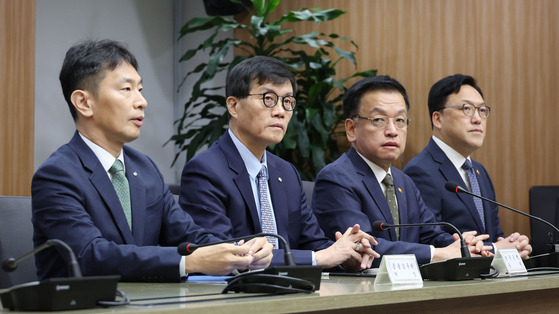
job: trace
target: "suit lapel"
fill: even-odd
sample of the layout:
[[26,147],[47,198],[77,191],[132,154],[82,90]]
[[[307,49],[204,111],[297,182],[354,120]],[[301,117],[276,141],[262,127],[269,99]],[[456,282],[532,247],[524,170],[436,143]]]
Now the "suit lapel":
[[220,140],[220,146],[228,162],[229,169],[233,172],[233,179],[248,209],[252,223],[256,232],[261,232],[261,227],[260,222],[249,176],[243,161],[227,130]]
[[113,219],[125,243],[131,244],[135,242],[129,227],[121,205],[113,186],[105,170],[95,155],[87,145],[81,138],[77,131],[69,144],[79,157],[82,162],[84,168],[91,173],[89,179],[92,184],[95,188],[106,205],[108,213]]
[[[378,181],[373,172],[364,160],[357,153],[353,147],[351,147],[347,154],[357,169],[357,173],[363,177],[362,181],[373,200],[383,216],[384,221],[389,224],[393,224],[393,218],[384,193],[383,192]],[[397,241],[396,233],[394,229],[388,229],[390,240]]]
[[[462,178],[458,171],[455,167],[450,160],[435,142],[431,139],[429,143],[427,148],[433,158],[434,161],[440,165],[439,170],[445,179],[447,181],[451,181],[459,183],[462,187],[467,187],[467,185]],[[479,230],[484,230],[483,225],[480,218],[474,203],[472,196],[465,194],[457,194],[458,197],[470,214],[474,220]]]

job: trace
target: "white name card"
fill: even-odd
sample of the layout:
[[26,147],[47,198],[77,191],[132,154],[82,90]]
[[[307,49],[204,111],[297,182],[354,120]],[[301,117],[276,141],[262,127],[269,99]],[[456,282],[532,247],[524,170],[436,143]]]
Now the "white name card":
[[517,275],[527,274],[527,271],[523,261],[518,252],[516,248],[511,248],[507,249],[499,249],[496,254],[493,260],[491,265],[495,267],[499,272],[500,276],[507,274],[512,276]]
[[401,255],[383,255],[381,262],[374,284],[377,285],[408,285],[416,287],[423,287],[423,282],[415,255],[411,254],[403,254]]

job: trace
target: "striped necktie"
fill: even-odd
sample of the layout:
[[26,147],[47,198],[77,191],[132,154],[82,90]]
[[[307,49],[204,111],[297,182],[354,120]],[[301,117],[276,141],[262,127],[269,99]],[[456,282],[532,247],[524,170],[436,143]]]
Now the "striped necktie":
[[[466,170],[470,184],[471,192],[476,195],[481,196],[479,184],[471,162],[468,158],[461,167]],[[482,199],[475,197],[473,197],[474,202],[478,213],[482,223],[484,229],[485,231],[485,220]]]
[[[260,171],[257,176],[258,180],[258,187],[260,200],[261,220],[262,232],[266,233],[270,233],[277,234],[276,227],[274,223],[273,213],[269,201],[269,194],[267,180],[268,176],[266,166],[263,165]],[[277,239],[273,237],[267,237],[268,241],[277,249]]]

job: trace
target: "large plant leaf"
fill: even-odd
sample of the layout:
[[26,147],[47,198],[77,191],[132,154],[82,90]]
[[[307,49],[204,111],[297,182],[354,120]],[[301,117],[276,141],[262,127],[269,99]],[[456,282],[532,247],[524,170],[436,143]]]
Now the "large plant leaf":
[[[377,75],[375,70],[357,72],[346,78],[336,78],[336,65],[342,60],[347,60],[356,65],[355,50],[359,47],[350,38],[333,33],[311,32],[307,34],[298,35],[291,29],[285,29],[283,23],[290,22],[312,21],[320,23],[338,18],[346,12],[336,9],[302,9],[285,14],[275,21],[267,21],[270,15],[276,8],[281,0],[251,0],[254,10],[249,22],[244,24],[234,20],[221,17],[195,18],[189,21],[181,28],[179,40],[186,40],[187,35],[195,32],[213,30],[196,48],[186,51],[181,57],[181,62],[190,62],[194,56],[203,53],[209,57],[184,76],[181,86],[192,78],[198,77],[192,86],[192,94],[184,106],[184,114],[175,121],[176,132],[169,141],[175,143],[181,152],[185,151],[187,160],[194,156],[199,150],[210,145],[222,135],[228,122],[223,86],[214,86],[213,81],[217,73],[224,71],[228,72],[237,64],[248,57],[256,55],[265,55],[275,57],[281,60],[291,68],[296,77],[299,90],[297,96],[298,102],[282,142],[269,146],[269,150],[294,164],[304,180],[313,180],[318,172],[325,164],[334,160],[339,156],[337,141],[332,135],[337,124],[344,120],[339,107],[346,89],[344,85],[350,78]],[[217,39],[219,34],[232,29],[241,30],[248,33],[249,40],[243,41],[233,38]],[[243,54],[235,56],[231,62],[225,61],[225,57],[234,46]],[[351,50],[345,50],[334,44],[340,40],[351,43]],[[231,0],[232,2],[245,4],[238,0]],[[174,163],[180,154],[176,154]]]

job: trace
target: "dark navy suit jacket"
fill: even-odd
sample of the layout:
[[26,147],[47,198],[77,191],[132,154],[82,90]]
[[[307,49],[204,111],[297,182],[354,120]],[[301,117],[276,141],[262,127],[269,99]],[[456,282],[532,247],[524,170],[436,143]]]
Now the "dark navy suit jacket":
[[[191,217],[181,209],[174,199],[155,164],[146,156],[126,146],[124,152],[126,175],[129,181],[133,222],[133,232],[129,228],[120,202],[107,173],[93,152],[76,132],[71,141],[54,152],[34,175],[32,183],[32,202],[35,246],[39,246],[49,239],[60,239],[70,246],[76,255],[84,275],[120,275],[123,281],[180,281],[179,264],[181,257],[177,252],[176,246],[184,241],[200,243],[220,241],[220,240],[195,224]],[[67,270],[64,252],[49,248],[37,254],[36,259],[38,278],[67,277]]]
[[[376,221],[381,221],[391,224],[393,220],[386,198],[373,172],[367,164],[352,147],[349,152],[345,153],[337,160],[323,168],[318,175],[315,183],[312,202],[314,211],[323,230],[329,235],[334,231],[346,226],[358,223],[362,230],[373,235],[379,243],[374,249],[380,254],[415,254],[419,264],[429,263],[431,257],[429,244],[438,247],[445,247],[454,241],[451,234],[444,231],[437,226],[400,228],[400,241],[397,241],[394,229],[379,232],[372,229],[372,224]],[[434,215],[425,205],[417,189],[411,179],[398,169],[391,167],[391,171],[395,186],[401,224],[422,223],[436,222]],[[373,266],[379,266],[380,259],[375,259]]]
[[[466,184],[459,173],[450,160],[432,138],[422,152],[412,159],[404,168],[404,172],[412,178],[429,208],[433,210],[437,220],[452,223],[462,232],[474,230],[479,234],[490,234],[489,242],[496,242],[498,237],[504,237],[500,224],[497,206],[485,201],[483,203],[486,229],[484,229],[472,196],[465,194],[459,194],[447,191],[444,186],[447,181],[453,181],[467,189]],[[482,196],[495,200],[495,191],[491,180],[485,168],[480,163],[471,160],[479,183]]]
[[[249,235],[262,232],[248,172],[241,157],[228,132],[227,132],[207,150],[197,155],[185,165],[182,175],[179,203],[193,217],[197,224],[205,227],[217,236],[224,239]],[[306,198],[298,172],[293,165],[266,151],[269,177],[269,185],[278,233],[287,240],[297,264],[312,264],[312,252],[329,247],[332,243],[324,234],[307,204]],[[283,264],[283,250],[274,250],[272,265]]]

